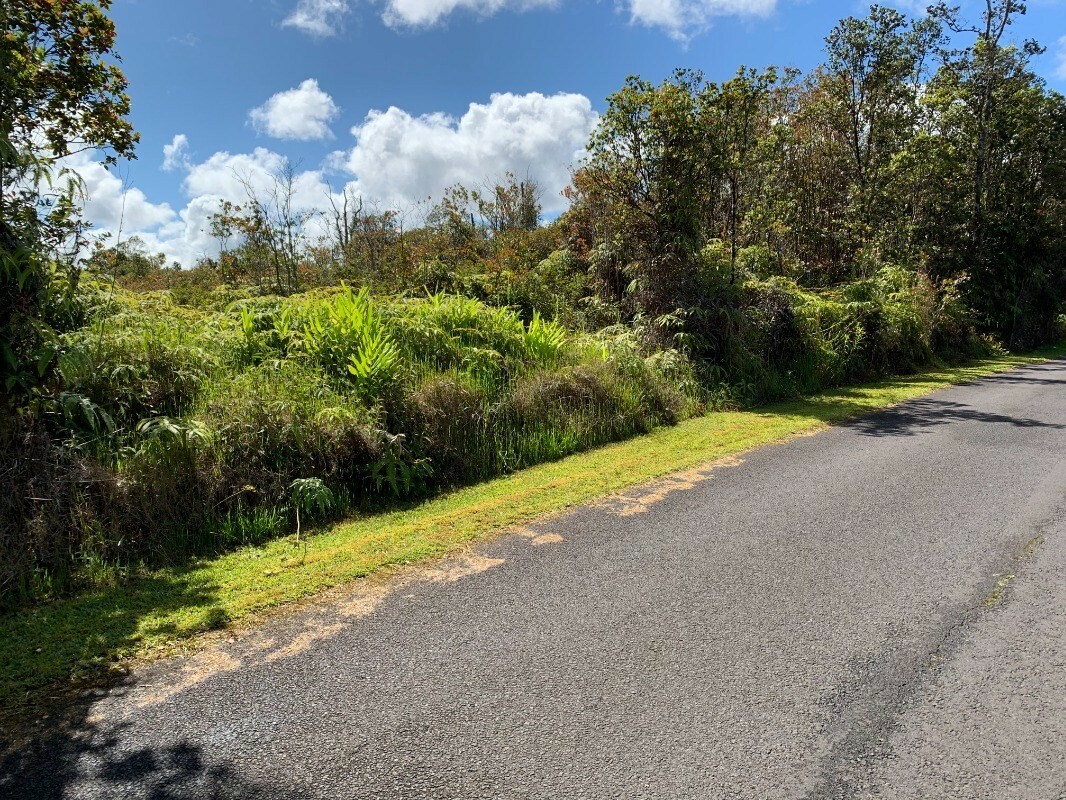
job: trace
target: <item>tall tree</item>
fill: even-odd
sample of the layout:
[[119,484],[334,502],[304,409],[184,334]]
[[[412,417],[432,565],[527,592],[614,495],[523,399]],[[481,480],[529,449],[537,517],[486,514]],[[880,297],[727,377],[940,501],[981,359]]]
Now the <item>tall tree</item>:
[[[723,180],[724,210],[722,224],[729,244],[731,283],[736,280],[736,260],[741,241],[741,224],[764,171],[759,168],[763,154],[759,146],[769,134],[774,122],[774,105],[771,101],[782,80],[776,69],[772,67],[762,72],[741,67],[734,77],[721,85],[708,84],[701,93],[704,121],[703,131],[708,138],[705,151],[714,162],[710,167],[712,172],[720,172]],[[794,74],[787,70],[783,79],[787,81],[794,79]],[[709,212],[715,208],[713,203],[708,206]],[[714,220],[709,228],[715,229]]]
[[676,316],[698,299],[698,272],[696,257],[705,239],[704,212],[712,183],[709,172],[720,172],[720,167],[707,148],[699,98],[702,76],[681,70],[658,87],[636,77],[629,78],[624,88],[610,97],[608,107],[590,141],[586,162],[574,177],[580,204],[602,205],[608,211],[597,215],[596,239],[601,272],[623,271],[631,280],[631,294],[640,310],[655,319]]
[[111,1],[83,2],[72,0],[21,0],[0,4],[0,166],[0,389],[6,394],[9,411],[46,378],[53,360],[46,314],[57,266],[72,281],[77,276],[72,264],[55,262],[61,246],[79,225],[70,182],[61,190],[56,160],[75,151],[96,150],[110,164],[123,157],[132,157],[137,137],[126,117],[129,111],[126,80],[116,63],[114,24],[106,14]]
[[885,178],[890,165],[915,133],[921,89],[927,78],[927,68],[942,37],[941,26],[935,18],[912,21],[896,10],[874,4],[865,18],[848,17],[836,25],[826,39],[827,60],[818,78],[825,104],[821,107],[835,136],[841,139],[848,158],[841,165],[848,194],[846,225],[850,241],[851,256],[880,237],[887,212],[886,203],[892,202],[892,188]]
[[944,68],[954,73],[955,78],[968,89],[968,100],[974,123],[971,223],[970,235],[972,255],[982,258],[986,228],[985,208],[987,197],[987,181],[992,155],[997,95],[1003,83],[1014,70],[1025,68],[1030,57],[1044,51],[1034,40],[1027,40],[1018,48],[1004,44],[1004,37],[1010,25],[1027,11],[1026,3],[1015,0],[986,0],[980,20],[974,25],[962,20],[959,6],[951,6],[941,0],[929,9],[933,17],[941,20],[956,34],[972,34],[975,38],[971,45],[960,50],[944,51]]

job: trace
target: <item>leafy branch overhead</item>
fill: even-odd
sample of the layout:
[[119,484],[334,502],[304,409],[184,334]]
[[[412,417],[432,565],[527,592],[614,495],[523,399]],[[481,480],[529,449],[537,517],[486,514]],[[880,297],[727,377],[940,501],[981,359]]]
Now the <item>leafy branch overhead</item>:
[[55,283],[60,278],[75,284],[78,275],[69,270],[69,259],[56,261],[56,256],[71,254],[70,238],[79,232],[75,203],[77,182],[56,173],[55,159],[79,150],[96,149],[109,164],[132,156],[138,138],[127,118],[130,107],[126,80],[116,62],[114,24],[106,14],[111,2],[74,2],[70,0],[34,0],[30,2],[6,2],[0,5],[0,168],[0,382],[0,389],[15,402],[49,377],[55,354],[52,332],[41,310],[63,299],[64,287]]

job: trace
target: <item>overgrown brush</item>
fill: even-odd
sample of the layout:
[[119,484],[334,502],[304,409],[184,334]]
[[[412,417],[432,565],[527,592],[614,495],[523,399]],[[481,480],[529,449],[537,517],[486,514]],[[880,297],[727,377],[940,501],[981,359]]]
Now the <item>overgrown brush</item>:
[[[67,336],[61,363],[63,398],[46,414],[51,438],[42,439],[44,428],[14,446],[15,451],[53,453],[68,466],[44,470],[53,480],[40,492],[58,498],[55,513],[4,510],[10,533],[3,541],[4,555],[31,540],[38,542],[11,563],[4,590],[7,602],[69,591],[140,568],[257,542],[350,510],[416,498],[670,424],[700,408],[699,389],[686,358],[675,351],[645,356],[635,335],[578,335],[534,312],[525,322],[518,311],[446,294],[389,299],[344,287],[287,298],[239,298],[225,307],[197,310],[172,306],[164,295],[118,295],[110,312]],[[48,529],[47,536],[29,530],[19,516]]]
[[818,292],[771,273],[768,251],[742,249],[731,266],[720,243],[707,246],[700,277],[707,299],[671,348],[671,318],[611,325],[593,333],[573,332],[534,308],[528,312],[443,293],[391,297],[340,286],[282,298],[227,291],[196,309],[175,305],[166,293],[103,295],[95,284],[84,326],[65,335],[59,366],[61,390],[8,433],[3,467],[15,487],[0,507],[5,528],[0,543],[0,593],[6,605],[122,579],[129,571],[266,540],[338,515],[420,497],[673,424],[708,407],[749,404],[920,367],[938,358],[959,359],[986,348],[952,286],[939,287],[907,270],[886,267],[859,281]]
[[[885,265],[871,277],[820,292],[800,287],[795,281],[781,276],[762,279],[740,268],[736,284],[726,284],[720,261],[712,281],[717,281],[719,302],[709,324],[714,335],[699,353],[709,366],[711,384],[720,384],[716,395],[743,403],[763,402],[892,374],[905,374],[938,361],[957,361],[991,352],[989,342],[978,335],[972,316],[950,291],[933,287],[929,280],[908,270]],[[757,261],[741,249],[738,264]]]

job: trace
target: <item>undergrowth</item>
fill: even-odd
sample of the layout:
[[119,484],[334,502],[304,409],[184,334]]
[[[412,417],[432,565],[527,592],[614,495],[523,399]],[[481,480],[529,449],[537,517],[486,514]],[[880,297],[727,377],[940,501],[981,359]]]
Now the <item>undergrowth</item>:
[[[382,296],[344,286],[287,297],[224,296],[197,309],[178,305],[168,293],[108,293],[86,280],[83,325],[64,336],[59,368],[62,389],[6,430],[0,468],[16,488],[0,505],[5,528],[0,544],[0,606],[11,607],[118,583],[151,569],[278,538],[306,525],[424,497],[671,425],[709,410],[741,407],[988,352],[959,305],[910,272],[885,268],[874,277],[819,294],[781,277],[715,284],[715,249],[711,247],[705,267],[715,304],[707,309],[707,335],[662,346],[662,321],[637,320],[592,331],[569,329],[556,321],[456,295]],[[305,487],[322,487],[310,503]]]

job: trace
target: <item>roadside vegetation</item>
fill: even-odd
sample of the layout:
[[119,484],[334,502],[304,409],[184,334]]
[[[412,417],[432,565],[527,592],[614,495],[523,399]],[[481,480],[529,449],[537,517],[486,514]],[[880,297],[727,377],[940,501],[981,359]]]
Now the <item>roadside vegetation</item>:
[[48,705],[46,697],[68,696],[112,673],[120,674],[135,661],[195,651],[199,634],[248,622],[275,607],[396,568],[460,550],[472,542],[667,475],[744,453],[752,448],[808,434],[858,414],[869,413],[950,385],[1037,361],[1066,355],[1066,345],[1023,356],[998,356],[957,367],[945,368],[751,409],[705,414],[640,437],[459,489],[410,506],[355,517],[320,530],[298,544],[292,536],[237,549],[215,557],[188,560],[179,566],[141,571],[122,582],[52,602],[33,605],[0,616],[0,709],[0,725],[29,709]]
[[[826,63],[804,76],[790,69],[742,70],[722,84],[684,70],[659,85],[633,77],[611,98],[569,188],[570,210],[557,220],[542,220],[536,176],[505,175],[478,188],[455,186],[423,215],[379,207],[347,190],[328,198],[329,213],[293,212],[293,170],[278,173],[272,191],[219,205],[210,223],[219,251],[189,270],[177,269],[133,239],[86,248],[76,179],[63,172],[62,155],[89,146],[113,162],[134,153],[124,78],[113,62],[115,33],[104,2],[9,4],[2,8],[0,130],[0,380],[4,390],[0,429],[0,604],[13,630],[50,610],[148,604],[203,557],[227,570],[254,546],[277,556],[321,523],[355,515],[372,527],[435,495],[690,420],[684,431],[713,430],[752,406],[1053,342],[1061,338],[1066,279],[1066,103],[1030,70],[1036,43],[1010,44],[1006,34],[1023,5],[997,0],[975,26],[944,5],[916,21],[883,6],[842,22],[826,37]],[[277,595],[284,598],[406,558],[440,552],[476,534],[462,525],[449,544],[389,548]],[[842,400],[797,402],[843,409],[790,428],[763,414],[746,414],[739,449],[857,410]],[[90,647],[94,658],[133,651],[152,638],[137,626]],[[625,478],[647,477],[702,457],[677,438],[683,457],[663,458]],[[237,599],[212,618],[220,623],[260,606]],[[203,624],[158,618],[162,638]],[[585,497],[617,487],[586,476]],[[570,503],[544,488],[545,512]],[[706,458],[718,453],[712,441],[696,437]],[[626,453],[654,447],[643,438]],[[203,586],[226,583],[215,571]]]

